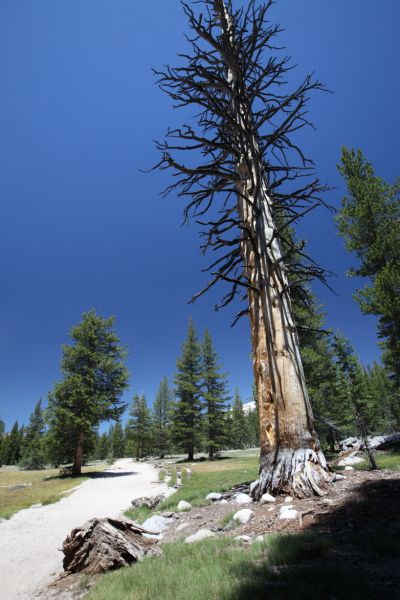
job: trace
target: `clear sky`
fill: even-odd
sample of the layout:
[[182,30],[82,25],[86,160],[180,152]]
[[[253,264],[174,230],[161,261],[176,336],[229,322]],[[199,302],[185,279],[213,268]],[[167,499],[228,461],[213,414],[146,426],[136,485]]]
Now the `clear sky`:
[[[71,326],[79,322],[81,313],[93,307],[103,316],[115,315],[117,332],[130,351],[131,388],[126,396],[128,401],[135,391],[144,392],[151,403],[162,376],[172,377],[191,314],[201,332],[208,326],[227,371],[231,387],[238,386],[245,400],[249,395],[252,380],[248,323],[244,321],[230,329],[234,308],[215,313],[216,294],[205,296],[193,307],[186,302],[205,282],[197,226],[181,227],[182,201],[172,196],[163,200],[158,193],[169,181],[167,173],[142,174],[158,159],[152,140],[161,138],[167,127],[179,124],[182,118],[156,86],[150,68],[176,62],[176,53],[185,48],[186,23],[178,0],[113,0],[0,0],[0,332],[0,414],[9,428],[15,419],[26,422],[35,402],[46,394],[59,377],[60,349]],[[304,133],[302,142],[309,155],[315,159],[320,179],[338,188],[325,199],[337,206],[345,191],[336,170],[341,145],[361,147],[380,175],[391,181],[398,175],[400,70],[398,42],[399,0],[334,0],[278,0],[270,15],[286,28],[280,39],[298,66],[293,77],[299,78],[312,70],[335,94],[320,94],[310,103],[310,115],[318,130]],[[315,288],[326,308],[328,324],[350,337],[363,362],[379,359],[375,319],[362,315],[351,297],[357,283],[344,275],[352,261],[335,231],[331,213],[322,210],[306,219],[300,232],[310,240],[309,250],[318,261],[338,275],[332,282],[338,297],[319,286]]]

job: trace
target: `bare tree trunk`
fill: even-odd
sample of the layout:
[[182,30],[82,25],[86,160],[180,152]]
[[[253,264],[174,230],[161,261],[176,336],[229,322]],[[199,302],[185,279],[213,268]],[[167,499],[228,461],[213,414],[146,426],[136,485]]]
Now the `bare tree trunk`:
[[[232,90],[232,112],[235,120],[242,132],[239,145],[241,159],[237,165],[237,170],[241,180],[238,184],[238,213],[245,232],[241,249],[245,273],[250,286],[248,294],[254,371],[260,422],[260,472],[258,484],[254,487],[253,494],[257,499],[264,493],[293,493],[300,497],[323,494],[323,489],[330,479],[325,458],[320,448],[306,386],[297,333],[292,314],[288,283],[281,249],[277,236],[267,184],[257,139],[251,133],[251,111],[245,103],[246,94],[241,89],[241,83],[236,61],[231,61],[227,70],[227,81]],[[220,14],[222,31],[232,30],[231,17],[224,2],[215,1],[215,11]]]
[[84,443],[84,436],[83,432],[80,432],[79,435],[76,450],[75,448],[74,460],[72,470],[72,475],[77,476],[81,474],[81,470],[83,461]]
[[190,444],[188,448],[188,461],[193,461],[194,459],[194,449],[193,444]]

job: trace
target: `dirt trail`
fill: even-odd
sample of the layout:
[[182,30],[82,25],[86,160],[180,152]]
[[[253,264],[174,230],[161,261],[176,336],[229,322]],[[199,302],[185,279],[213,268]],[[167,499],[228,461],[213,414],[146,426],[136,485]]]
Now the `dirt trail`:
[[62,552],[59,551],[65,538],[70,531],[92,517],[118,516],[128,508],[132,499],[141,496],[152,496],[162,493],[168,493],[167,485],[157,482],[157,470],[151,464],[134,462],[130,459],[120,459],[110,469],[83,483],[68,496],[54,504],[20,511],[9,520],[0,523],[0,600],[29,600],[42,597],[41,591],[62,569]]

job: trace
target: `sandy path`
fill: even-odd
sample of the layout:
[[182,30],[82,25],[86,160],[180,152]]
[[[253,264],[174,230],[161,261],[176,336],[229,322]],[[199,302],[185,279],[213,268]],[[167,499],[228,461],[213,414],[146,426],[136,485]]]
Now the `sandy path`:
[[157,482],[157,470],[151,464],[134,462],[130,459],[120,459],[101,476],[86,481],[68,496],[54,504],[36,508],[25,509],[16,514],[9,520],[0,523],[0,600],[30,600],[41,596],[40,590],[49,583],[62,568],[62,553],[58,550],[66,536],[73,528],[82,524],[87,520],[94,517],[117,516],[128,508],[132,499],[141,496],[152,496],[162,493],[168,493],[167,485]]

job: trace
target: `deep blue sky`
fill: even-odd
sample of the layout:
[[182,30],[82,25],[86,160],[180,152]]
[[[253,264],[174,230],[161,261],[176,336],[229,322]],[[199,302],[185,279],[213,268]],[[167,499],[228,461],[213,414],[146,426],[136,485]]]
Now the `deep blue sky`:
[[[60,346],[67,341],[67,332],[91,306],[104,316],[115,314],[117,333],[130,350],[131,387],[127,399],[136,391],[145,392],[151,402],[161,377],[172,375],[191,314],[200,331],[209,326],[233,387],[238,385],[245,399],[249,395],[252,380],[248,324],[244,321],[233,329],[229,328],[234,309],[214,313],[215,295],[204,296],[193,308],[185,303],[205,280],[199,269],[205,265],[198,249],[197,227],[180,228],[182,203],[172,196],[163,201],[158,193],[168,181],[166,173],[140,174],[139,169],[147,168],[158,159],[151,140],[161,137],[168,126],[180,123],[181,118],[154,84],[151,68],[175,62],[175,56],[184,46],[185,21],[178,0],[155,0],[151,2],[95,0],[1,0],[0,7],[0,261],[1,298],[0,414],[9,428],[15,419],[26,422],[36,400],[45,396],[59,375]],[[317,132],[309,131],[302,140],[309,155],[315,158],[320,179],[338,188],[326,198],[336,206],[345,191],[336,170],[341,145],[361,147],[380,175],[391,181],[398,175],[399,137],[398,101],[400,94],[398,38],[399,0],[336,0],[332,2],[317,0],[278,0],[270,15],[287,29],[281,38],[297,65],[296,78],[313,70],[335,93],[316,96],[309,107]],[[317,286],[328,315],[328,324],[349,336],[364,363],[379,358],[374,318],[362,316],[351,296],[356,285],[343,274],[352,263],[335,231],[330,212],[320,211],[305,222],[302,231],[310,241],[310,251],[325,267],[338,273],[333,283],[339,297]]]

